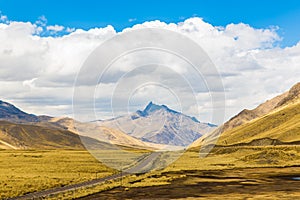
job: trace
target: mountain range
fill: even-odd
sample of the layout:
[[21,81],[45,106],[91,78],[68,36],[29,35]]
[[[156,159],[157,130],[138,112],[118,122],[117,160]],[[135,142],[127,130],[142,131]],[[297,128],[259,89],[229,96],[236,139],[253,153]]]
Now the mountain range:
[[196,118],[188,116],[171,109],[164,105],[157,105],[151,102],[146,107],[143,111],[139,110],[129,115],[119,117],[107,120],[88,123],[79,122],[73,119],[65,117],[58,118],[47,116],[37,116],[33,114],[29,114],[6,102],[0,101],[0,148],[12,148],[16,149],[21,148],[85,148],[79,139],[87,141],[88,148],[93,148],[97,146],[110,148],[114,145],[136,147],[134,148],[157,149],[162,149],[165,145],[174,146],[186,146],[217,126],[212,124],[199,122]]
[[56,149],[60,148],[69,149],[85,149],[83,142],[92,149],[113,149],[114,147],[112,144],[105,142],[83,135],[78,135],[74,127],[70,129],[75,121],[69,118],[56,118],[48,116],[37,116],[33,114],[29,114],[23,111],[11,104],[0,100],[0,149],[49,149]]
[[197,119],[171,109],[165,105],[158,105],[151,102],[142,110],[139,110],[130,114],[106,120],[100,120],[88,123],[79,122],[73,119],[64,117],[57,118],[48,116],[37,116],[33,114],[29,114],[6,102],[0,100],[0,149],[25,149],[29,148],[50,149],[60,148],[81,149],[85,148],[82,141],[91,148],[103,148],[107,149],[114,148],[114,145],[148,149],[160,149],[166,146],[175,146],[186,147],[192,143],[191,147],[210,145],[225,146],[242,146],[281,145],[291,145],[300,144],[300,83],[297,83],[288,91],[259,105],[259,106],[252,110],[245,109],[219,127],[213,124],[200,122]]

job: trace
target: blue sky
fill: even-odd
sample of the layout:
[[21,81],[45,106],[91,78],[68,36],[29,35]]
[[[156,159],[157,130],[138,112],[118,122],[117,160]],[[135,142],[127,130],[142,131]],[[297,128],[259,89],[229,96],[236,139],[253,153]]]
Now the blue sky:
[[35,22],[40,16],[44,15],[47,19],[49,25],[54,24],[62,25],[66,27],[70,27],[88,29],[94,27],[103,27],[107,25],[113,25],[115,29],[119,31],[126,27],[146,21],[155,20],[160,20],[166,22],[178,22],[190,17],[195,16],[201,17],[207,22],[215,26],[224,26],[231,23],[237,23],[242,22],[248,24],[256,28],[266,28],[272,26],[280,26],[278,32],[283,39],[281,46],[291,46],[295,44],[299,41],[300,31],[300,1],[296,0],[256,0],[246,1],[228,0],[224,1],[214,0],[186,0],[181,3],[175,1],[165,0],[138,1],[134,0],[130,1],[98,1],[94,0],[77,1],[65,0],[61,1],[53,0],[45,0],[41,1],[31,0],[22,1],[18,0],[0,0],[0,10],[3,14],[8,16],[10,20]]

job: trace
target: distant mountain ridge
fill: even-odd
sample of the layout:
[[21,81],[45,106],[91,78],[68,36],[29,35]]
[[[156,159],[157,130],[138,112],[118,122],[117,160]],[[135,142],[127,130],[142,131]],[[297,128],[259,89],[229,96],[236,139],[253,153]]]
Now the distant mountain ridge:
[[165,105],[157,105],[150,101],[144,110],[139,110],[131,114],[107,120],[98,121],[97,123],[102,126],[108,127],[120,130],[126,133],[131,136],[142,140],[142,141],[154,143],[158,144],[162,144],[180,146],[187,146],[204,134],[210,131],[217,126],[209,123],[203,123],[199,121],[194,117],[191,117],[169,108]]
[[[94,149],[113,149],[117,146],[124,146],[136,148],[151,149],[157,149],[162,147],[156,144],[144,142],[128,135],[120,131],[111,128],[100,126],[95,126],[95,124],[79,122],[71,118],[64,117],[37,116],[25,112],[13,105],[7,102],[1,101],[0,106],[0,149],[29,149],[33,148],[46,149],[67,148],[68,149],[83,149],[87,147]],[[86,146],[82,143],[83,141]]]
[[17,122],[36,122],[40,121],[38,117],[32,114],[29,114],[20,110],[20,109],[9,103],[0,100],[0,119],[5,120]]
[[[158,105],[151,102],[143,109],[126,116],[122,116],[109,120],[99,121],[96,123],[82,123],[70,118],[62,117],[58,118],[47,116],[38,116],[26,113],[13,105],[0,100],[0,128],[2,128],[2,132],[0,132],[0,147],[10,148],[84,148],[80,141],[80,137],[89,142],[93,147],[100,142],[100,146],[104,144],[126,146],[138,148],[155,149],[160,149],[166,145],[172,148],[179,146],[187,146],[204,134],[214,129],[217,126],[209,123],[202,123],[195,118],[169,108],[165,105]],[[67,143],[68,137],[71,142]]]

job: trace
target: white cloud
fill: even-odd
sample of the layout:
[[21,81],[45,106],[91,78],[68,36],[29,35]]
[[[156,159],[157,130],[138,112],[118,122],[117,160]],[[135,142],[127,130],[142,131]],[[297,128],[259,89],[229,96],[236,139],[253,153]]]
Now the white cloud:
[[63,30],[64,30],[64,26],[56,25],[49,25],[51,26],[47,26],[46,28],[48,31],[59,32]]
[[28,86],[30,88],[34,88],[35,87],[35,83],[34,83],[37,79],[38,78],[34,78],[32,79],[23,81],[23,86]]
[[[59,25],[47,26],[47,20],[43,15],[35,24],[20,22],[3,22],[8,19],[1,14],[0,33],[0,80],[1,86],[0,97],[22,106],[28,111],[39,114],[63,115],[70,114],[73,90],[73,84],[77,73],[88,56],[100,44],[118,34],[112,26],[87,30],[65,28]],[[168,24],[157,20],[136,25],[131,28],[124,29],[123,32],[149,27],[162,28],[179,32],[187,36],[199,44],[207,53],[221,74],[225,88],[227,101],[226,119],[244,108],[252,108],[265,100],[286,90],[295,83],[299,82],[300,72],[299,68],[300,58],[300,43],[294,46],[283,48],[276,46],[281,39],[278,35],[275,28],[257,29],[245,24],[230,24],[224,27],[217,27],[205,22],[200,18],[194,17],[177,24],[173,23]],[[172,73],[185,74],[189,78],[189,71],[183,63],[162,53],[142,52],[135,56],[125,56],[116,63],[108,77],[109,81],[104,86],[104,90],[98,94],[100,99],[109,100],[109,96],[119,78],[122,73],[130,73],[123,80],[124,86],[134,81],[138,82],[147,77],[141,76],[136,77],[132,67],[150,61],[171,66]],[[209,102],[209,93],[205,90],[201,90],[202,84],[200,80],[196,97],[201,105],[182,108],[189,114],[195,115],[195,106],[200,109],[199,119],[203,121],[210,121],[209,117],[212,107]],[[140,89],[136,95],[136,105],[143,105],[145,101],[152,99],[151,95],[156,94],[155,99],[167,104],[175,104],[174,96],[159,98],[163,94],[162,90],[156,93],[149,86],[147,90]],[[168,78],[165,73],[160,73],[156,70],[148,70],[150,74],[165,82],[174,91],[186,94],[185,87],[174,80]],[[45,37],[39,36],[44,30],[59,32],[65,30],[66,34],[62,36],[54,37],[49,36]],[[185,97],[184,101],[192,103],[189,99]],[[107,49],[108,53],[114,49]],[[148,95],[143,93],[149,91]]]

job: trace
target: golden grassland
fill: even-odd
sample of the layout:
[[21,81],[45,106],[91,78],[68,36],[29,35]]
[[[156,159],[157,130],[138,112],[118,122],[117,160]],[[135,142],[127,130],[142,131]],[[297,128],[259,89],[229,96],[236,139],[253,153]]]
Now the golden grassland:
[[49,188],[58,187],[85,181],[110,175],[117,172],[100,163],[86,151],[68,150],[0,150],[0,198],[4,198],[17,196],[36,191],[44,190]]
[[[256,171],[263,171],[270,168],[272,170],[264,172],[279,175],[292,173],[296,173],[294,167],[300,164],[300,146],[293,146],[269,146],[263,147],[259,146],[255,147],[251,146],[246,147],[215,147],[209,155],[203,158],[199,157],[199,149],[195,148],[186,152],[176,161],[162,170],[150,172],[140,175],[130,175],[118,180],[108,181],[102,184],[96,186],[88,187],[66,192],[49,197],[49,199],[71,199],[85,196],[99,192],[103,192],[112,190],[120,190],[128,193],[137,190],[141,193],[140,190],[152,188],[155,193],[157,187],[177,187],[185,186],[189,189],[189,186],[197,185],[199,182],[205,184],[209,183],[213,184],[218,183],[230,184],[233,182],[238,182],[245,185],[258,184],[259,180],[255,180],[261,175],[255,175],[252,182],[248,180],[247,174],[256,173]],[[265,195],[270,195],[270,191],[266,189],[265,193],[261,193],[258,197],[262,197]],[[227,180],[226,177],[233,173],[238,177]],[[206,177],[203,175],[214,174],[217,178]],[[172,153],[164,153],[164,157],[172,156]],[[254,169],[254,172],[245,172],[245,169]],[[230,171],[223,174],[224,170],[233,170],[233,172]],[[278,195],[284,195],[284,192],[278,192]],[[246,176],[243,178],[238,178],[240,176]],[[299,193],[294,195],[300,195]]]
[[[118,180],[106,181],[105,183],[65,192],[48,197],[48,199],[71,199],[85,196],[99,192],[108,191],[120,188],[127,192],[133,191],[144,188],[166,187],[175,185],[194,185],[198,182],[216,182],[216,179],[192,177],[188,174],[218,173],[224,170],[247,169],[255,168],[260,169],[267,168],[280,169],[284,167],[292,167],[300,164],[300,146],[294,145],[289,145],[285,146],[260,146],[216,147],[205,157],[201,158],[199,155],[199,148],[190,149],[184,153],[173,163],[162,170],[150,172],[139,175],[128,175]],[[1,198],[13,197],[32,192],[81,182],[110,175],[118,172],[107,167],[99,162],[86,151],[70,150],[0,150],[0,190]],[[161,157],[160,163],[175,155],[174,152],[165,152]],[[136,153],[144,154],[145,150],[135,150]],[[218,174],[218,181],[222,183],[221,174]],[[235,180],[242,182],[244,180]]]
[[284,146],[243,146],[221,147],[214,147],[207,157],[201,158],[199,154],[199,148],[195,148],[190,150],[186,152],[175,162],[171,165],[166,168],[165,171],[196,170],[215,170],[240,168],[259,167],[280,167],[291,166],[300,164],[300,146],[296,145],[288,145]]

